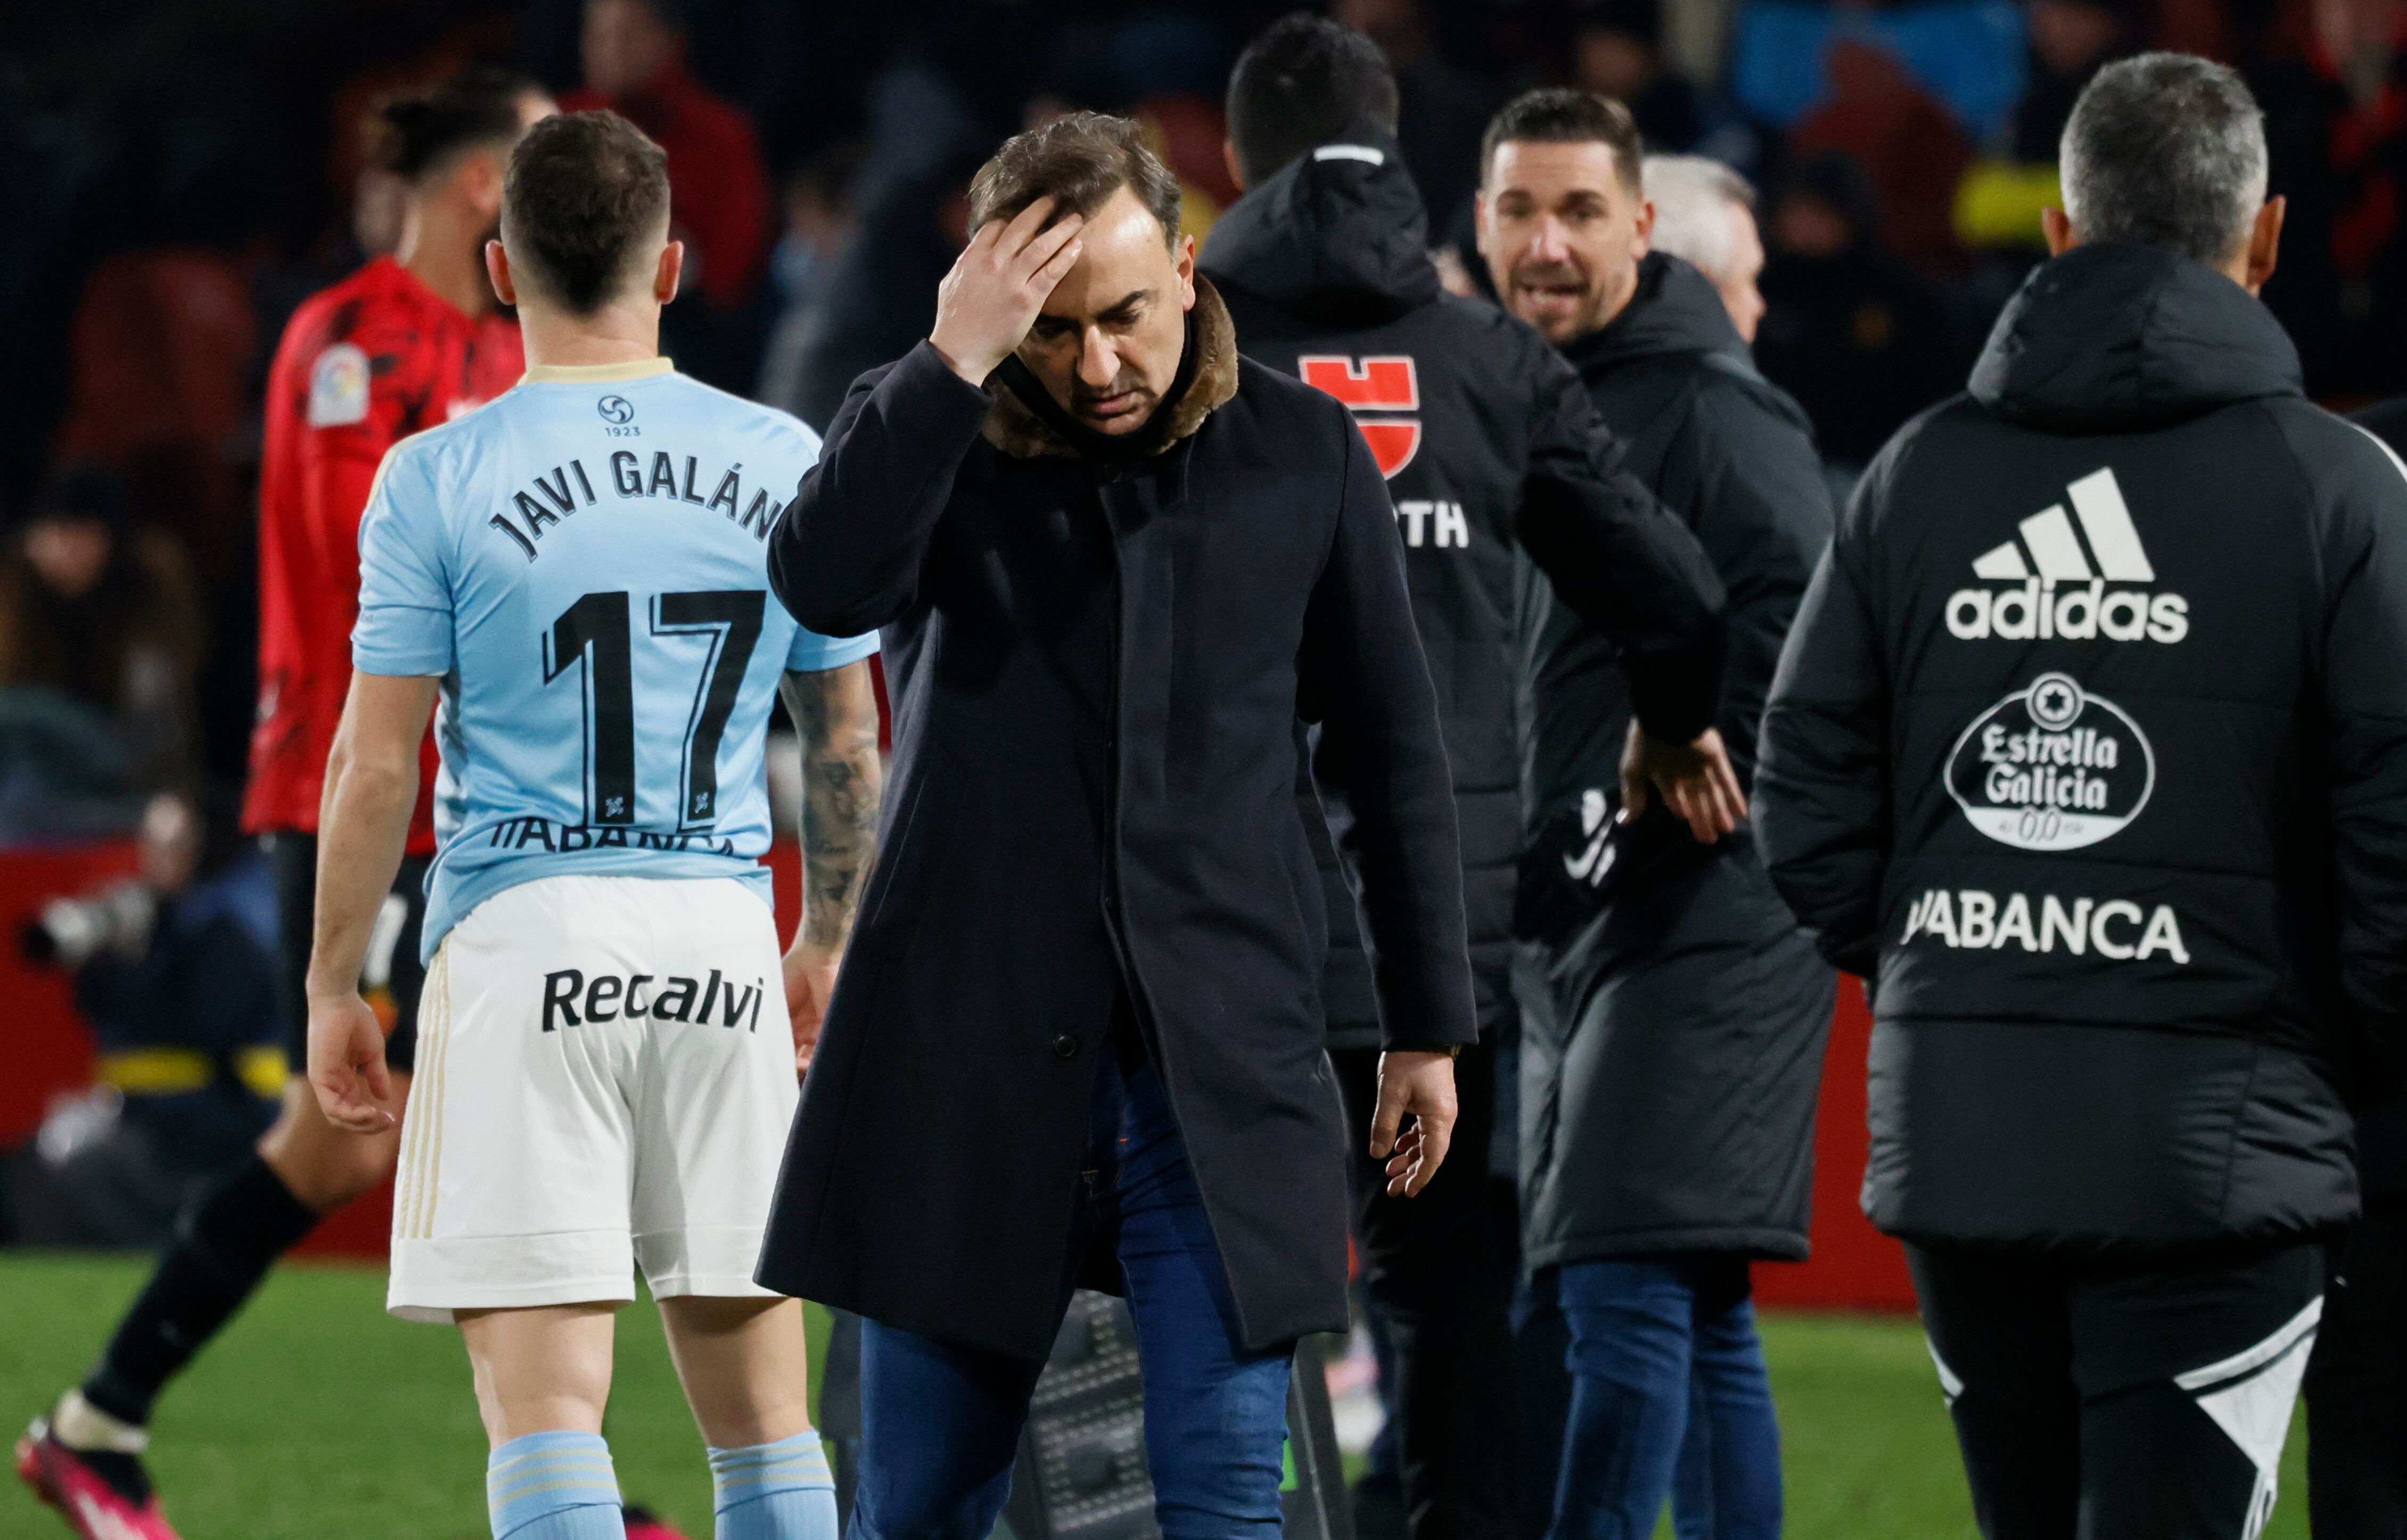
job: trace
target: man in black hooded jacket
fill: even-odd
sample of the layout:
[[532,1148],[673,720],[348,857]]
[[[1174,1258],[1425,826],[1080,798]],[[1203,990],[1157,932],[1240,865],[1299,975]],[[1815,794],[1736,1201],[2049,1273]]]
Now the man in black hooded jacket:
[[2045,217],[2051,251],[1999,320],[1969,390],[1909,423],[1873,463],[1803,604],[1767,713],[1755,816],[1775,881],[1835,963],[1877,978],[1864,1206],[1877,1226],[1903,1238],[1983,1532],[1992,1538],[2256,1536],[2271,1512],[2281,1447],[2324,1304],[2323,1234],[2352,1220],[2359,1205],[2349,1104],[2377,1098],[2407,1041],[2407,471],[2370,435],[2303,400],[2296,349],[2254,294],[2273,268],[2284,202],[2268,198],[2263,119],[2236,74],[2202,60],[2158,52],[2107,66],[2084,92],[2063,136],[2065,207]]
[[[1781,1508],[1778,1436],[1750,1303],[1750,1261],[1806,1255],[1815,1110],[1835,981],[1767,880],[1750,830],[1701,847],[1659,810],[1612,795],[1630,710],[1605,639],[1565,605],[1560,587],[1526,569],[1518,622],[1530,840],[1522,879],[1524,1035],[1520,1068],[1523,1246],[1538,1293],[1558,1301],[1570,1335],[1571,1401],[1555,1499],[1555,1533],[1647,1537],[1669,1490],[1685,1531],[1734,1539],[1777,1533]],[[1685,261],[1649,252],[1638,131],[1621,104],[1576,91],[1545,90],[1508,103],[1488,130],[1478,206],[1479,244],[1504,305],[1555,341],[1629,452],[1628,464],[1698,536],[1727,590],[1729,643],[1717,723],[1743,783],[1753,775],[1757,724],[1781,644],[1830,526],[1830,504],[1806,418],[1756,372],[1716,287]]]
[[[1249,191],[1216,225],[1200,261],[1229,307],[1243,352],[1345,400],[1385,473],[1405,553],[1408,589],[1438,694],[1462,838],[1465,901],[1483,1033],[1456,1062],[1461,1119],[1447,1163],[1417,1199],[1391,1198],[1377,1163],[1358,1155],[1355,1180],[1370,1290],[1396,1343],[1403,1494],[1415,1540],[1512,1535],[1513,1422],[1506,1312],[1517,1265],[1509,1162],[1489,1162],[1499,1052],[1516,1033],[1508,974],[1513,891],[1521,833],[1509,637],[1517,549],[1540,546],[1538,560],[1611,627],[1649,732],[1672,746],[1708,734],[1721,633],[1707,618],[1719,587],[1694,539],[1617,465],[1618,454],[1569,370],[1536,334],[1489,307],[1445,296],[1430,259],[1423,205],[1393,146],[1398,88],[1375,44],[1332,21],[1298,14],[1273,25],[1245,50],[1228,90],[1231,171]],[[1332,945],[1322,990],[1332,1059],[1358,1128],[1372,1116],[1380,1031],[1350,892],[1324,848]],[[1560,503],[1594,507],[1624,534],[1623,549],[1568,551],[1533,538],[1535,513]]]

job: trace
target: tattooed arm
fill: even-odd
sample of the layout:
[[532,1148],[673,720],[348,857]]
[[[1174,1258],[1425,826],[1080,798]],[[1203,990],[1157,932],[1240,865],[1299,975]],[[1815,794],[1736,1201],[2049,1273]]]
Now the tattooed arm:
[[804,796],[801,828],[805,864],[804,918],[784,962],[786,992],[800,1068],[806,1071],[875,852],[883,774],[878,747],[878,715],[869,662],[863,660],[821,672],[789,672],[782,677],[782,696],[802,739]]

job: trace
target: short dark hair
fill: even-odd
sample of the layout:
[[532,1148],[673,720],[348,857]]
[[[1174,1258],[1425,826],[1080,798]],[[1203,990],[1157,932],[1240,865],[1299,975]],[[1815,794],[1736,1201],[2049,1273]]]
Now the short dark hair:
[[1130,119],[1081,110],[1010,137],[975,175],[970,187],[970,229],[975,232],[992,220],[1013,218],[1044,196],[1056,200],[1055,220],[1067,214],[1091,215],[1126,186],[1163,227],[1166,240],[1175,241],[1179,232],[1182,192],[1179,182],[1146,143],[1142,126]]
[[2144,242],[2212,264],[2226,261],[2244,242],[2267,191],[2268,154],[2262,112],[2241,76],[2225,65],[2189,55],[2151,51],[2100,69],[2077,99],[2059,142],[2065,212],[2086,242]]
[[1602,142],[1612,150],[1618,178],[1632,195],[1643,192],[1644,140],[1629,108],[1618,100],[1570,88],[1544,88],[1527,92],[1510,101],[1492,117],[1483,136],[1480,152],[1480,182],[1485,186],[1498,148],[1505,142],[1573,143]]
[[474,64],[432,85],[389,96],[377,104],[368,119],[365,150],[370,164],[404,178],[416,178],[461,150],[480,144],[513,140],[520,131],[520,102],[542,89],[530,78],[497,65]]
[[620,292],[642,242],[666,222],[671,198],[662,149],[616,112],[597,109],[547,118],[531,128],[513,152],[505,181],[501,225],[513,264],[544,293],[577,316],[590,316]]
[[1398,125],[1399,93],[1394,75],[1383,53],[1370,38],[1331,19],[1299,10],[1273,23],[1247,45],[1233,67],[1226,95],[1226,119],[1241,176],[1249,184],[1260,182],[1298,157],[1335,139],[1359,121],[1369,120],[1392,136]]

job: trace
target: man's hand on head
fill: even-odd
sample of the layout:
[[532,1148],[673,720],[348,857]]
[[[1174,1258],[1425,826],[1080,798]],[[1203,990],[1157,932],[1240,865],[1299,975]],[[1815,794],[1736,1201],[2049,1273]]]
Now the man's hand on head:
[[1078,236],[1084,219],[1073,213],[1047,226],[1056,200],[1041,197],[1008,221],[990,220],[974,235],[940,285],[936,321],[929,339],[955,374],[981,389],[987,378],[1019,346],[1052,291],[1083,252]]
[[1622,796],[1621,820],[1633,820],[1645,810],[1651,792],[1659,792],[1669,809],[1688,825],[1697,841],[1711,845],[1734,831],[1745,815],[1745,801],[1718,730],[1709,728],[1691,743],[1670,743],[1648,736],[1633,719],[1619,764]]
[[1376,1107],[1369,1148],[1372,1158],[1384,1160],[1389,1196],[1417,1196],[1433,1177],[1446,1157],[1458,1114],[1453,1056],[1444,1051],[1399,1050],[1383,1053],[1379,1063]]

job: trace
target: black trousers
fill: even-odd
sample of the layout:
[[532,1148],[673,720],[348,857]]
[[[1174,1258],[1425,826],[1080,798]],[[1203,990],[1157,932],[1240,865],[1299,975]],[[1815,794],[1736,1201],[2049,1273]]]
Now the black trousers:
[[1490,1149],[1496,1105],[1496,1064],[1492,1040],[1485,1039],[1456,1061],[1460,1117],[1446,1162],[1421,1193],[1410,1199],[1388,1197],[1383,1165],[1365,1154],[1376,1101],[1377,1049],[1338,1049],[1332,1052],[1354,1137],[1354,1183],[1366,1286],[1390,1333],[1397,1370],[1398,1448],[1408,1531],[1414,1540],[1513,1540],[1514,1386],[1509,1313],[1518,1258],[1509,1175],[1490,1172]]
[[2368,1198],[2363,1219],[2336,1251],[2317,1344],[2307,1373],[2309,1512],[2314,1540],[2407,1540],[2407,1193]]
[[1961,1447],[1977,1521],[1987,1540],[2254,1540],[2272,1509],[2280,1452],[2310,1353],[2325,1276],[2324,1247],[2307,1239],[2247,1251],[2136,1265],[1907,1248],[1924,1321]]
[[[424,886],[431,857],[404,856],[387,904],[389,915],[379,920],[363,969],[363,989],[372,998],[380,990],[390,994],[396,1020],[386,1039],[386,1062],[392,1070],[413,1070],[417,1013],[427,970],[419,954],[426,905]],[[307,1030],[306,980],[314,930],[315,881],[319,842],[315,834],[287,830],[269,836],[268,848],[278,905],[278,977],[290,1073],[306,1074]]]

